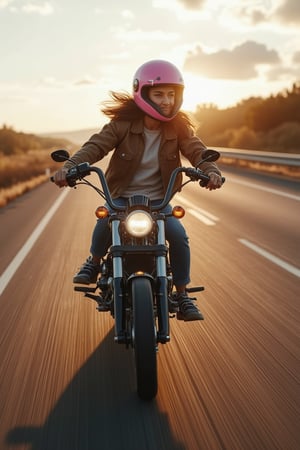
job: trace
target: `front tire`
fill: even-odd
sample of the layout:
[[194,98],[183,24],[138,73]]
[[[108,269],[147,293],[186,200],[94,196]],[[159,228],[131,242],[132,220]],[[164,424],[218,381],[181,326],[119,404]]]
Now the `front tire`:
[[153,308],[153,295],[150,280],[141,277],[132,280],[132,299],[133,317],[132,332],[136,371],[137,391],[140,398],[144,400],[151,400],[157,395],[157,382],[156,333],[155,320]]

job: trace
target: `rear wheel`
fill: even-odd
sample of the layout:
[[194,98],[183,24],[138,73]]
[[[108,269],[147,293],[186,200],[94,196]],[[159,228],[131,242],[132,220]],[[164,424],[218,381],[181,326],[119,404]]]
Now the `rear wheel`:
[[132,301],[133,315],[132,334],[136,369],[137,391],[140,398],[144,400],[151,400],[157,395],[157,370],[156,347],[156,335],[155,320],[154,316],[152,290],[150,280],[143,278],[137,278],[132,281]]

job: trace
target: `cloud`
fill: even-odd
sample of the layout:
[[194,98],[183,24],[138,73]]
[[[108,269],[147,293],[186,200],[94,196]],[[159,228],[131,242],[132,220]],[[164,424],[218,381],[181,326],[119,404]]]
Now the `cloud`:
[[266,14],[264,13],[260,10],[253,10],[252,13],[251,17],[252,21],[253,24],[257,24],[263,22],[267,20]]
[[274,16],[278,18],[281,21],[287,24],[300,24],[300,4],[299,0],[285,0],[281,6],[276,10]]
[[0,0],[0,9],[2,9],[6,8],[9,4],[13,2],[15,0]]
[[266,73],[267,79],[269,81],[282,81],[286,83],[287,78],[289,81],[291,78],[295,80],[299,79],[299,67],[281,66],[280,67],[279,65],[272,68]]
[[184,7],[185,8],[189,10],[196,10],[203,7],[205,0],[179,0],[179,1]]
[[[207,0],[152,0],[152,7],[158,9],[166,10],[169,17],[168,21],[172,15],[176,16],[176,20],[179,20],[179,22],[198,22],[202,19],[210,19],[212,14],[211,11],[211,5],[208,4]],[[172,25],[173,19],[171,19],[170,25]],[[208,5],[207,9],[205,8],[206,4]]]
[[89,75],[88,76],[87,74],[82,76],[82,77],[75,80],[69,80],[65,79],[63,80],[59,80],[51,76],[47,76],[41,79],[37,82],[36,87],[43,88],[49,88],[62,89],[71,88],[74,86],[80,86],[93,85],[97,83],[97,81]]
[[250,22],[255,25],[266,21],[268,20],[268,15],[263,11],[259,9],[254,9],[248,12],[244,10],[241,10],[241,16],[247,16],[250,18]]
[[150,30],[148,31],[140,29],[131,30],[127,30],[123,28],[117,28],[115,27],[110,30],[115,36],[118,39],[123,42],[139,42],[146,41],[152,42],[156,41],[160,42],[167,41],[174,41],[178,40],[179,36],[178,32],[170,32],[159,30]]
[[199,45],[195,51],[187,54],[184,65],[185,70],[204,76],[219,79],[249,79],[254,78],[258,75],[257,70],[257,66],[263,64],[277,64],[280,60],[278,54],[275,50],[268,50],[265,45],[252,41],[247,41],[242,44],[237,46],[231,50],[222,49],[213,53],[205,53]]
[[300,24],[300,4],[299,0],[282,0],[278,6],[267,2],[259,4],[259,6],[255,5],[248,5],[244,7],[240,8],[237,14],[240,19],[245,21],[249,21],[255,25],[263,22],[268,23],[275,21],[280,22],[283,24]]
[[294,53],[293,58],[293,62],[297,64],[300,64],[300,51],[298,51]]
[[121,13],[121,16],[125,19],[134,19],[135,17],[134,13],[131,11],[127,9],[125,11],[124,9]]
[[49,15],[54,12],[54,9],[50,2],[37,0],[31,1],[22,1],[21,3],[15,0],[0,0],[0,9],[4,9],[8,7],[9,11],[14,13],[18,12],[22,12],[32,14]]
[[49,15],[53,13],[54,11],[53,6],[48,2],[28,2],[30,3],[26,3],[22,8],[22,12],[23,11],[26,13],[36,13],[42,15]]
[[84,75],[81,79],[75,81],[74,84],[76,86],[89,85],[96,84],[96,80],[95,80],[88,75]]

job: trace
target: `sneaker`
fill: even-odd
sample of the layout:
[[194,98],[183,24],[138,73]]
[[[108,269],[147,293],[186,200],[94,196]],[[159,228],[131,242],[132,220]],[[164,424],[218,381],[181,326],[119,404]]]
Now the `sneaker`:
[[204,320],[204,317],[200,311],[196,306],[194,303],[195,298],[189,298],[187,294],[185,293],[179,293],[181,294],[176,293],[174,296],[174,300],[178,302],[179,310],[177,314],[177,319],[187,321]]
[[92,259],[92,256],[89,256],[86,261],[81,267],[78,273],[74,276],[73,281],[73,283],[85,284],[87,285],[92,283],[96,283],[98,275],[100,271],[100,265],[94,263]]

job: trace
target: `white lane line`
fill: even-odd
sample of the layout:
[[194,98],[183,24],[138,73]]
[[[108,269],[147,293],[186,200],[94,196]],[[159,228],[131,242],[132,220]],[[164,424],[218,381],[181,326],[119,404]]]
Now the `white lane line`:
[[19,267],[22,263],[28,254],[56,211],[70,191],[70,189],[65,189],[58,198],[37,226],[23,246],[0,277],[0,295],[1,295]]
[[187,211],[196,218],[206,225],[211,226],[217,225],[215,224],[217,223],[211,220],[211,219],[197,211],[190,208],[188,208]]
[[239,180],[239,181],[231,179],[230,182],[230,183],[234,183],[242,185],[256,189],[275,194],[281,196],[285,197],[298,201],[300,201],[300,196],[295,195],[280,191],[279,190],[266,187],[253,183],[245,181]]
[[239,239],[239,242],[246,246],[257,253],[264,257],[273,263],[284,269],[294,275],[298,277],[300,277],[300,269],[290,264],[275,256],[245,239]]
[[216,224],[216,222],[219,221],[219,218],[210,213],[209,212],[197,207],[195,209],[195,204],[186,199],[181,196],[177,196],[178,201],[183,204],[188,208],[187,211],[196,218],[205,224],[209,226],[217,225]]

